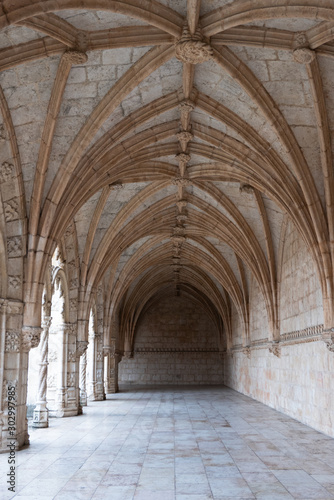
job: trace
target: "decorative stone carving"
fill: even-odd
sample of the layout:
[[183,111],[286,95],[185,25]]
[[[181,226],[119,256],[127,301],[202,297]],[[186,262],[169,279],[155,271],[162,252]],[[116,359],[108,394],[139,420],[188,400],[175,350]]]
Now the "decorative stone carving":
[[242,183],[241,185],[240,183],[239,192],[242,193],[248,194],[252,194],[254,193],[254,189],[251,185]]
[[0,124],[0,141],[3,141],[7,139],[6,129],[5,128],[3,124]]
[[133,358],[133,352],[131,351],[124,351],[124,358],[127,359]]
[[308,39],[305,33],[306,32],[296,32],[294,38],[294,44],[296,48],[301,48],[307,46],[309,42],[308,43]]
[[180,248],[182,244],[185,240],[186,239],[185,236],[173,235],[171,238],[172,242],[174,246]]
[[63,59],[73,65],[79,64],[83,64],[88,61],[87,60],[88,58],[86,53],[76,50],[67,50],[63,55]]
[[8,283],[10,287],[14,289],[18,289],[21,286],[22,282],[21,277],[19,276],[9,276],[8,279]]
[[176,204],[177,207],[180,213],[182,212],[183,208],[186,208],[187,206],[187,201],[185,200],[179,200]]
[[183,129],[184,130],[188,130],[189,123],[190,117],[190,113],[194,108],[195,106],[193,102],[187,99],[183,101],[182,101],[179,106],[180,112],[181,125]]
[[[182,153],[183,154],[185,154],[184,152],[186,151],[188,143],[193,139],[193,134],[185,130],[182,131],[176,134],[176,136],[179,142],[180,142],[181,148],[183,152],[179,155],[177,157],[179,158]],[[185,155],[189,157],[188,161],[190,160],[190,156],[189,155]]]
[[68,270],[71,274],[72,273],[75,271],[76,267],[75,261],[71,261],[67,263]]
[[8,301],[4,299],[0,299],[0,312],[1,314],[5,314],[7,312],[8,308]]
[[17,236],[10,238],[8,238],[7,243],[7,248],[8,256],[11,257],[16,257],[21,256],[22,248],[22,241],[21,237]]
[[176,157],[179,163],[179,168],[181,177],[183,178],[185,174],[186,170],[187,163],[190,161],[190,155],[187,154],[183,152],[176,155]]
[[5,341],[5,351],[8,352],[19,352],[21,343],[20,332],[15,330],[10,330],[6,332]]
[[28,351],[32,348],[34,348],[38,346],[39,345],[42,328],[38,327],[36,327],[24,326],[22,329],[22,333],[21,337],[22,341],[22,347],[23,351]]
[[187,214],[178,214],[176,217],[177,220],[179,224],[184,224],[187,220],[188,217]]
[[295,62],[302,64],[309,64],[313,61],[315,57],[315,51],[305,47],[302,48],[298,48],[293,51],[293,55]]
[[[178,154],[177,153],[176,157],[179,162],[179,164],[182,163],[184,164],[189,162],[191,158],[190,155],[183,152],[182,152]],[[190,134],[191,136],[193,135],[191,134]]]
[[15,198],[13,199],[8,201],[4,203],[4,208],[5,218],[6,222],[9,222],[15,220],[19,218],[19,204],[18,200]]
[[102,351],[97,351],[97,361],[102,361],[102,357],[103,357]]
[[4,161],[6,162],[3,162],[0,168],[0,182],[6,182],[13,177],[14,173],[14,168],[13,164],[8,163],[10,162]]
[[83,355],[83,354],[86,350],[88,345],[88,341],[77,341],[76,344],[77,347],[76,352],[76,356],[79,357]]
[[71,289],[75,289],[79,286],[79,282],[77,278],[73,279],[70,282],[70,287]]
[[202,63],[210,59],[213,55],[213,51],[210,45],[204,41],[199,26],[196,30],[195,34],[193,36],[190,32],[187,22],[184,25],[182,35],[178,42],[175,45],[175,55],[177,59],[184,63],[197,64]]
[[73,234],[74,229],[72,224],[70,224],[66,229],[64,234],[64,238],[66,239],[72,236]]
[[76,360],[76,351],[68,351],[68,358],[67,358],[69,362],[75,362]]
[[329,340],[325,340],[326,345],[327,349],[331,352],[334,352],[334,341],[331,339],[327,339]]
[[47,386],[50,387],[56,387],[56,375],[52,374],[54,375],[48,375],[47,380]]
[[67,387],[74,387],[75,385],[75,374],[73,373],[67,373]]
[[279,343],[277,342],[273,342],[269,347],[269,352],[280,358],[281,354],[281,347]]
[[116,182],[109,185],[109,187],[113,190],[120,190],[124,188],[123,184],[119,182]]
[[192,185],[192,183],[190,179],[183,177],[177,177],[172,180],[172,184],[177,186],[186,187]]
[[246,347],[243,350],[243,352],[246,356],[249,360],[251,356],[251,351],[250,347]]
[[49,350],[48,356],[48,360],[49,362],[53,362],[57,361],[58,357],[57,355],[57,351],[55,350]]
[[185,100],[184,100],[179,104],[179,108],[181,112],[182,113],[180,114],[185,113],[189,114],[195,107],[195,105],[191,100],[187,99]]
[[182,236],[184,236],[185,232],[185,228],[182,226],[174,226],[173,229],[173,235]]
[[71,311],[75,311],[77,308],[77,299],[71,299],[70,302],[70,309]]
[[23,303],[18,301],[8,301],[7,312],[12,315],[22,314],[23,312]]

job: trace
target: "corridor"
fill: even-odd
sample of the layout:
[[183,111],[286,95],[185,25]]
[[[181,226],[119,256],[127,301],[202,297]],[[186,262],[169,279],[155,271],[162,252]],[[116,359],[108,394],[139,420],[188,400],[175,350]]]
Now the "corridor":
[[334,500],[334,440],[264,405],[225,387],[196,387],[136,388],[123,389],[120,393],[109,395],[106,401],[89,403],[82,416],[50,420],[50,427],[45,429],[29,429],[31,446],[18,452],[17,493],[6,495],[7,454],[0,455],[0,499],[86,500],[91,499],[124,500],[152,500],[259,499],[264,500],[311,499]]

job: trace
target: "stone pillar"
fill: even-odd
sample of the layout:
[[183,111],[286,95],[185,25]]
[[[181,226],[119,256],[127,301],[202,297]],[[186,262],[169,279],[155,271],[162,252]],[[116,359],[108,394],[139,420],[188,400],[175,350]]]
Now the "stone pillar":
[[88,385],[88,400],[92,401],[96,401],[96,343],[95,334],[93,333],[89,335],[89,345],[91,346],[89,350],[87,362],[89,363],[89,368],[88,372],[89,376]]
[[87,406],[87,400],[86,381],[86,376],[87,358],[86,351],[85,351],[80,358],[80,402],[81,406]]
[[96,337],[96,377],[95,396],[96,400],[101,401],[104,399],[104,386],[103,382],[104,374],[104,368],[103,347],[102,334],[96,334],[95,339]]
[[37,401],[33,416],[33,421],[32,426],[38,428],[43,428],[48,427],[48,415],[46,391],[47,391],[47,377],[48,355],[48,344],[49,330],[51,323],[52,318],[49,316],[45,316],[43,322],[42,327],[42,331],[39,349],[40,349],[39,380]]
[[120,355],[118,352],[114,351],[112,347],[107,346],[103,348],[106,353],[107,361],[107,366],[106,383],[105,392],[108,394],[112,394],[118,392],[119,389],[118,384],[118,364],[120,360]]
[[79,373],[79,360],[77,357],[77,325],[73,323],[67,323],[67,356],[66,389],[66,397],[67,403],[66,405],[65,416],[73,416],[77,415],[80,409]]
[[60,335],[60,343],[57,345],[60,345],[59,354],[59,367],[57,387],[55,401],[56,399],[56,412],[55,416],[59,417],[63,417],[65,414],[65,409],[67,405],[66,391],[67,371],[67,362],[68,324],[64,323],[59,326],[58,335]]
[[82,414],[82,406],[83,406],[81,402],[81,390],[82,386],[81,384],[83,381],[85,391],[86,399],[86,403],[87,405],[86,383],[86,362],[85,365],[85,369],[84,373],[81,373],[81,360],[84,354],[86,358],[86,351],[88,343],[87,341],[81,341],[77,340],[76,343],[76,352],[77,364],[79,367],[79,375],[77,378],[77,382],[78,404],[78,414]]
[[30,349],[38,347],[42,330],[43,329],[39,327],[23,326],[21,334],[21,342],[19,370],[17,385],[17,403],[16,420],[19,425],[21,432],[17,428],[17,443],[19,447],[23,445],[29,444],[28,424],[27,417],[27,405],[26,407],[27,391],[28,367],[29,353]]

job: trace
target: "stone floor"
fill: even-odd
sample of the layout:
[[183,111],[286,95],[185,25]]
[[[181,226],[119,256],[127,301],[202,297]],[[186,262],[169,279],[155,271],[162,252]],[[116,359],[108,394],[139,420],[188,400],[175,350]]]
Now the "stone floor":
[[31,446],[17,453],[19,467],[17,471],[17,494],[6,495],[7,455],[0,455],[0,499],[73,500],[77,499],[142,500],[266,499],[271,500],[300,499],[304,500],[313,499],[325,500],[334,499],[334,440],[292,419],[234,391],[223,387],[169,387],[169,388],[125,390],[118,394],[109,396],[107,401],[90,403],[82,416],[52,420],[49,429],[31,430]]

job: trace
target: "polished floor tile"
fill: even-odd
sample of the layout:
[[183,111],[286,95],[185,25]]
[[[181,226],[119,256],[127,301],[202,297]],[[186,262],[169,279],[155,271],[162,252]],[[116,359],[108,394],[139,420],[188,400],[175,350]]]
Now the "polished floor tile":
[[124,388],[120,393],[108,397],[106,401],[89,403],[82,416],[51,420],[49,429],[30,429],[31,446],[17,453],[17,489],[15,494],[8,492],[6,484],[7,455],[0,455],[0,499],[35,500],[97,500],[101,499],[122,500],[248,500],[252,499],[267,500],[334,500],[334,440],[292,419],[234,391],[224,387],[170,387],[166,388]]

